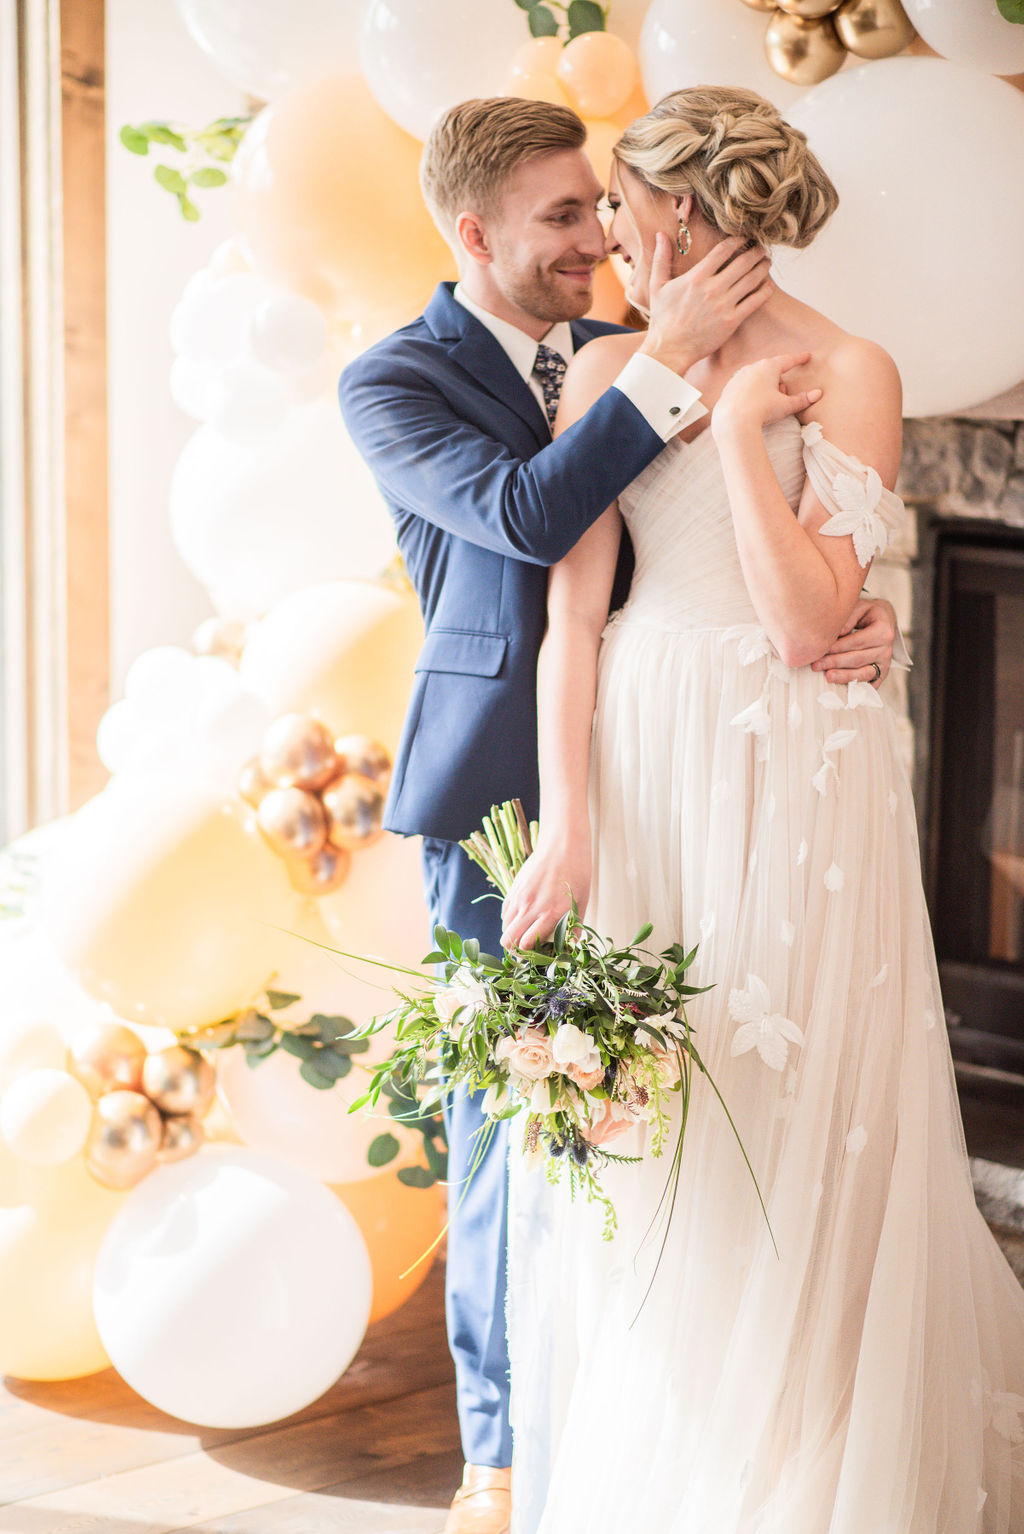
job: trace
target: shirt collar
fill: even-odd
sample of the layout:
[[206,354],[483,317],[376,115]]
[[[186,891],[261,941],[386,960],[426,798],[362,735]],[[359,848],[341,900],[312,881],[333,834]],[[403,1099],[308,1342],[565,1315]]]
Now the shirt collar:
[[[536,360],[538,343],[515,325],[486,311],[466,294],[460,283],[454,287],[453,297],[486,327],[500,344],[523,379],[529,384]],[[558,352],[566,361],[570,360],[575,349],[570,324],[564,321],[555,324],[543,339],[543,344]]]

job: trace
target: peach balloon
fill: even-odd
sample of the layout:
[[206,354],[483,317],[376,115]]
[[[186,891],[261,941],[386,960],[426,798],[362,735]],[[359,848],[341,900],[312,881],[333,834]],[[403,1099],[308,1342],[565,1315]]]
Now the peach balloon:
[[521,76],[548,75],[555,77],[563,49],[563,43],[557,37],[538,37],[531,39],[520,47],[512,57],[510,75],[513,80]]
[[636,119],[646,114],[649,109],[650,104],[642,81],[638,74],[634,87],[627,101],[614,113],[608,114],[623,128],[628,126]]
[[430,1250],[441,1232],[446,1216],[446,1189],[439,1185],[424,1189],[405,1186],[394,1170],[388,1170],[359,1182],[331,1185],[333,1191],[353,1216],[367,1245],[372,1269],[373,1295],[370,1324],[394,1312],[418,1290],[429,1273],[437,1250]]
[[144,780],[118,779],[76,814],[53,866],[46,903],[46,921],[58,955],[88,992],[110,1003],[119,1016],[180,1031],[209,1024],[237,1012],[260,990],[275,966],[274,932],[290,925],[296,902],[283,861],[262,841],[251,811],[237,798],[226,802],[204,784],[148,777]]
[[380,741],[392,755],[397,745],[413,679],[413,668],[423,637],[422,619],[413,595],[371,582],[339,581],[312,586],[280,602],[252,628],[240,665],[244,686],[259,697],[275,715],[291,711],[316,714],[338,735],[359,732]]
[[113,1217],[123,1203],[124,1195],[99,1186],[88,1173],[80,1156],[53,1168],[24,1168],[19,1200],[0,1209],[0,1373],[37,1381],[73,1379],[106,1368],[110,1363],[95,1326],[92,1298],[93,1274],[98,1249]]
[[571,107],[569,95],[563,86],[554,75],[538,70],[534,72],[521,72],[511,76],[502,94],[507,97],[541,101],[565,107]]
[[425,304],[437,282],[454,274],[454,260],[427,212],[418,187],[420,144],[394,124],[378,104],[360,75],[324,77],[281,98],[255,118],[235,162],[233,216],[258,273],[318,303],[332,319],[360,326],[364,340],[372,339],[413,318]]
[[558,78],[567,91],[574,108],[585,118],[602,118],[621,109],[630,97],[637,79],[637,65],[635,56],[627,43],[613,33],[594,31],[580,34],[566,44],[557,68]]
[[604,188],[608,186],[613,156],[612,152],[615,145],[622,136],[622,129],[618,123],[607,119],[588,119],[585,124],[587,131],[585,150],[596,175]]

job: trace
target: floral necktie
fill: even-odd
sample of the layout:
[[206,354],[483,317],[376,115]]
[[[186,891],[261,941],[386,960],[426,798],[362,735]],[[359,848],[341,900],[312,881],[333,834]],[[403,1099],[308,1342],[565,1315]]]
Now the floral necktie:
[[567,368],[567,363],[560,353],[540,342],[533,371],[541,382],[545,408],[549,425],[553,429],[561,390]]

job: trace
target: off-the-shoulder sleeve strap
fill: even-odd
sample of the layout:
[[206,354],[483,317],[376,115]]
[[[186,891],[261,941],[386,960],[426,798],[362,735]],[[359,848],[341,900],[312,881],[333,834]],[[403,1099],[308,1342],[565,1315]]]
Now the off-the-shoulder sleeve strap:
[[812,422],[801,428],[805,468],[814,492],[830,515],[819,531],[826,536],[852,536],[855,553],[861,566],[866,567],[874,557],[890,546],[905,513],[902,500],[883,485],[878,472],[838,449],[825,439],[820,423]]

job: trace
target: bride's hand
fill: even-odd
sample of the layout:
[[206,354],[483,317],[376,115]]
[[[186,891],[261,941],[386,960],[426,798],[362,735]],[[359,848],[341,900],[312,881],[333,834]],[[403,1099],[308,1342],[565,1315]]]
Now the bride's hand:
[[817,387],[792,393],[785,375],[809,363],[812,354],[804,353],[771,357],[739,368],[726,385],[713,409],[711,426],[720,430],[731,425],[762,426],[805,411],[820,399],[823,391]]
[[503,930],[501,940],[502,948],[532,947],[550,936],[560,919],[570,908],[570,898],[574,897],[581,917],[585,911],[590,889],[591,861],[588,838],[577,845],[548,848],[541,842],[520,870],[503,903]]

